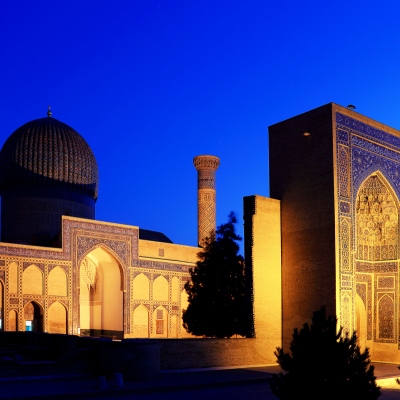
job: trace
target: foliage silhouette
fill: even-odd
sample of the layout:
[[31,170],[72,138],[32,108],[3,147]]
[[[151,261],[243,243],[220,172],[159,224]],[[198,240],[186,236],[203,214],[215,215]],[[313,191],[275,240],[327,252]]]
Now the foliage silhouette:
[[217,228],[216,235],[213,234],[205,240],[204,250],[198,253],[199,260],[195,268],[190,270],[191,280],[186,282],[185,289],[188,294],[188,307],[183,313],[183,323],[186,330],[193,335],[222,338],[236,335],[245,335],[245,286],[244,263],[243,257],[238,253],[239,247],[236,242],[241,240],[241,236],[236,235],[234,225],[236,221],[235,213],[231,212],[228,217],[228,223],[222,225]]
[[314,312],[311,326],[306,322],[300,332],[295,328],[290,348],[291,354],[285,352],[279,346],[274,353],[277,357],[277,361],[286,374],[273,375],[270,384],[273,394],[283,400],[306,398],[307,400],[326,399],[354,400],[359,399],[368,400],[377,399],[381,394],[374,375],[374,367],[370,364],[368,348],[361,352],[355,331],[351,337],[342,335],[343,330],[342,326],[337,332],[337,318],[333,316],[326,317],[325,308],[323,307],[318,311]]

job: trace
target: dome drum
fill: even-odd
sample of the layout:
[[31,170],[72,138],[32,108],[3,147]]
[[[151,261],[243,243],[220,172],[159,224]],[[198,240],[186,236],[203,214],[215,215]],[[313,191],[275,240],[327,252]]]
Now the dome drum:
[[40,197],[38,190],[28,188],[24,189],[9,190],[2,193],[1,214],[1,225],[2,229],[1,238],[2,242],[23,244],[53,247],[57,237],[61,230],[61,221],[62,215],[68,215],[82,218],[91,219],[95,219],[95,213],[94,200],[88,196],[59,189],[43,189]]

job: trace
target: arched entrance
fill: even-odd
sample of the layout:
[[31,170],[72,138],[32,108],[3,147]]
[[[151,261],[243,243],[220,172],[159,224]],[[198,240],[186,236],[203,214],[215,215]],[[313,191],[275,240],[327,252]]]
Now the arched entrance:
[[123,339],[123,278],[122,269],[115,257],[103,248],[99,247],[89,253],[82,261],[80,267],[80,334],[83,336],[109,337],[119,339]]
[[26,331],[39,332],[43,332],[43,309],[39,304],[34,301],[27,303],[24,309],[24,325]]

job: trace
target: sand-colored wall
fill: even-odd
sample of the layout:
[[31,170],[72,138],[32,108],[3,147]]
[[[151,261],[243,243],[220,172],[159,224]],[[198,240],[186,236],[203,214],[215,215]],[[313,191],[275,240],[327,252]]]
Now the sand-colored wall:
[[32,294],[43,295],[43,275],[37,266],[31,265],[23,271],[22,280],[22,290],[23,294]]
[[139,259],[155,260],[162,261],[160,260],[180,262],[191,264],[195,264],[197,260],[197,253],[201,250],[200,248],[187,246],[168,243],[143,240],[139,240]]
[[[252,334],[255,338],[254,350],[270,363],[276,362],[276,358],[273,353],[277,346],[281,346],[282,340],[282,302],[281,289],[282,285],[281,276],[281,256],[280,201],[259,196],[249,196],[244,198],[245,244],[246,274],[246,286],[252,286],[252,293],[247,292],[249,300],[253,299],[252,310],[253,319],[250,321]],[[249,306],[247,313],[250,314]]]

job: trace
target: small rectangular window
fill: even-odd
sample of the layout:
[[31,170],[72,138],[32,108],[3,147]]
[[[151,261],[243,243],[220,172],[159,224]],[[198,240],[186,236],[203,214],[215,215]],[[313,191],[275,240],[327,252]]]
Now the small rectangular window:
[[162,320],[156,320],[156,333],[159,334],[163,334],[163,329],[164,321]]

